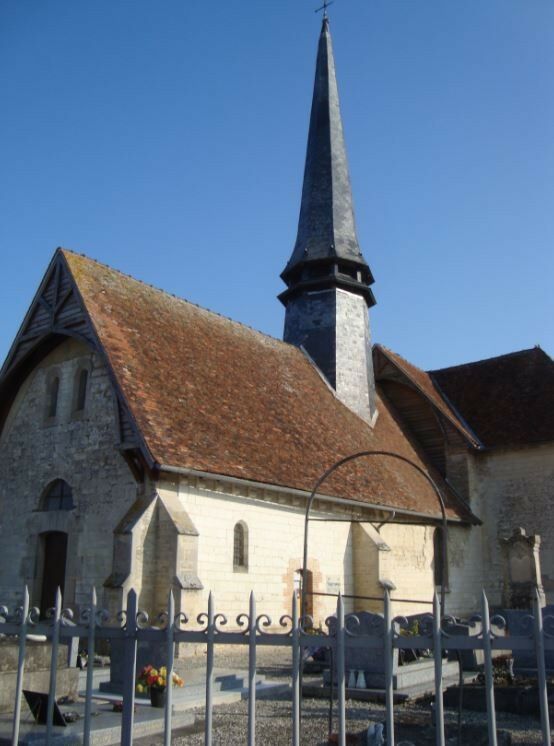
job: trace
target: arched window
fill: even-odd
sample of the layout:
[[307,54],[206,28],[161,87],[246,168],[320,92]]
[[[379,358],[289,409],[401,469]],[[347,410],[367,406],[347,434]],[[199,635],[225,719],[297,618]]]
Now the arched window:
[[444,540],[443,527],[438,527],[434,530],[433,539],[434,561],[433,567],[434,577],[434,582],[435,586],[448,586],[448,565],[445,561],[443,544]]
[[233,569],[236,571],[246,571],[248,568],[248,529],[245,523],[241,521],[234,526],[233,543]]
[[56,376],[49,382],[47,392],[47,415],[50,419],[57,415],[58,403],[59,388],[60,382],[59,377]]
[[57,479],[48,486],[43,496],[41,503],[42,510],[47,511],[70,510],[74,508],[72,493],[71,487],[63,480]]
[[77,375],[75,383],[76,388],[75,391],[75,404],[74,408],[76,412],[82,412],[85,408],[88,384],[88,378],[89,374],[87,369],[81,369]]

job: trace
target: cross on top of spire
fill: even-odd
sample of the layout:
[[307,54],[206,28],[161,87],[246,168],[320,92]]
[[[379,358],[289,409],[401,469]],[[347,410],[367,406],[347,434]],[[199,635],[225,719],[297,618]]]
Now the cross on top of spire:
[[327,9],[331,4],[333,4],[334,0],[324,0],[323,5],[319,8],[314,11],[315,13],[323,11],[323,19],[325,20],[328,18]]

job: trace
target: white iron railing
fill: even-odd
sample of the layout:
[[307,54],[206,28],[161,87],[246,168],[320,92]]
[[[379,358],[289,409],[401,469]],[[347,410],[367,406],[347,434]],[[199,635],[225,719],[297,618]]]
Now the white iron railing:
[[[416,635],[401,635],[401,629],[409,624],[405,618],[392,618],[390,591],[384,593],[384,631],[382,635],[357,633],[358,620],[354,614],[345,618],[343,597],[338,596],[336,617],[327,620],[328,632],[313,633],[310,619],[302,621],[298,615],[297,600],[293,595],[291,615],[285,615],[279,621],[282,632],[269,631],[273,624],[266,614],[257,615],[255,597],[250,594],[249,613],[237,616],[237,631],[225,632],[226,616],[215,612],[214,597],[209,595],[207,612],[198,615],[196,628],[189,628],[190,621],[184,613],[175,614],[173,594],[169,593],[167,609],[156,620],[161,626],[151,627],[147,614],[138,609],[136,591],[128,592],[126,610],[119,612],[115,620],[110,620],[106,612],[98,607],[96,593],[93,588],[89,606],[81,611],[76,623],[70,609],[63,609],[61,593],[57,592],[55,605],[47,620],[40,621],[38,609],[30,608],[28,591],[25,587],[22,605],[11,616],[6,607],[0,607],[0,633],[19,637],[19,654],[13,718],[12,745],[18,744],[25,658],[26,637],[29,633],[45,635],[51,643],[50,689],[48,695],[47,724],[47,744],[52,740],[54,706],[56,695],[56,673],[59,643],[77,637],[86,642],[90,663],[87,670],[83,740],[85,746],[90,744],[94,652],[97,640],[122,641],[124,646],[124,677],[121,743],[126,746],[133,743],[133,728],[137,647],[139,640],[167,644],[167,679],[171,682],[175,643],[202,643],[207,645],[205,699],[205,745],[212,745],[214,657],[216,645],[249,645],[247,746],[254,746],[256,726],[256,654],[258,645],[285,646],[292,648],[292,672],[291,743],[300,746],[301,682],[302,648],[329,648],[336,663],[339,737],[339,746],[346,745],[346,685],[345,654],[347,648],[382,650],[384,656],[387,746],[394,746],[393,663],[394,649],[415,650],[428,649],[433,651],[435,678],[436,744],[445,745],[442,668],[444,651],[483,650],[488,721],[489,745],[497,745],[492,655],[495,650],[535,652],[543,744],[551,744],[545,659],[545,651],[554,651],[554,634],[544,630],[538,594],[535,601],[534,615],[528,617],[529,634],[517,636],[498,636],[490,623],[503,627],[506,623],[499,617],[490,620],[488,601],[483,591],[481,612],[482,632],[471,636],[450,635],[447,631],[450,618],[440,618],[438,597],[434,598],[432,614]],[[164,745],[169,746],[172,732],[172,689],[168,685],[164,716]],[[554,620],[549,618],[549,629],[554,627]]]

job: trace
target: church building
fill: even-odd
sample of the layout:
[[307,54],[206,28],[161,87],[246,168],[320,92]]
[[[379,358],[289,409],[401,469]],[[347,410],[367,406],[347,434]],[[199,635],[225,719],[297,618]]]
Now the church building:
[[[372,272],[358,244],[328,18],[324,19],[320,34],[297,239],[283,273],[284,338],[283,342],[154,288],[90,258],[62,248],[55,252],[0,373],[0,602],[15,603],[28,583],[33,604],[46,611],[60,585],[66,606],[77,609],[87,603],[92,585],[111,612],[123,608],[127,591],[135,587],[141,608],[155,614],[163,608],[171,586],[179,610],[193,616],[206,609],[208,591],[213,591],[217,610],[232,618],[247,609],[249,591],[255,591],[259,612],[268,613],[276,624],[304,583],[308,611],[318,626],[334,611],[338,591],[345,595],[348,610],[380,610],[384,584],[392,588],[393,613],[425,611],[436,587],[444,591],[447,613],[474,612],[484,586],[494,605],[506,602],[505,542],[517,528],[541,537],[542,584],[549,603],[554,599],[554,362],[540,347],[474,363],[425,373],[382,345],[372,346],[368,311],[375,303]],[[308,497],[321,475],[339,460],[366,450],[381,454],[356,458],[336,470],[317,490],[310,521],[307,572],[303,572],[304,521]],[[442,561],[445,538],[447,562]]]

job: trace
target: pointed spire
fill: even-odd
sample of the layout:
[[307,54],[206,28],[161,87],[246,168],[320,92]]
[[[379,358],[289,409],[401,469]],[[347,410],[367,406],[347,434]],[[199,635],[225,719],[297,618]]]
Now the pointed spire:
[[315,289],[329,287],[343,287],[364,296],[370,307],[376,302],[368,286],[374,281],[371,272],[361,252],[357,238],[349,173],[341,119],[332,45],[328,18],[324,15],[319,42],[300,213],[296,243],[291,257],[281,276],[289,288],[279,297],[285,305],[291,295],[304,288]]

